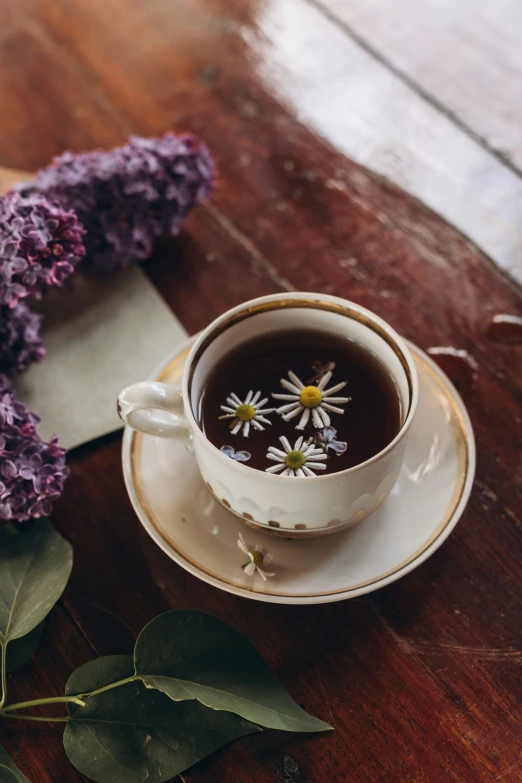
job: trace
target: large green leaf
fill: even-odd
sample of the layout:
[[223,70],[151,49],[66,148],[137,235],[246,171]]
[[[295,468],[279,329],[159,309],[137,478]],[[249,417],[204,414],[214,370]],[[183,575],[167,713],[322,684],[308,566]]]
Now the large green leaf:
[[30,783],[29,779],[19,770],[3,747],[0,744],[0,783]]
[[159,689],[175,701],[195,699],[212,709],[233,712],[252,722],[265,727],[296,732],[315,732],[331,729],[329,725],[307,714],[290,696],[249,641],[236,630],[209,615],[197,611],[175,610],[156,617],[142,630],[135,647],[135,670],[147,687]]
[[4,644],[27,634],[40,624],[52,608],[64,590],[72,568],[72,547],[56,532],[47,519],[40,519],[30,527],[19,530],[9,525],[0,529],[0,644]]
[[39,644],[43,631],[44,623],[42,622],[26,635],[17,639],[12,640],[7,646],[7,651],[6,670],[9,672],[15,671],[23,666],[31,659]]
[[[160,691],[148,689],[138,680],[88,698],[86,708],[71,706],[71,718],[64,733],[64,746],[70,760],[82,773],[100,783],[161,783],[179,774],[198,761],[231,741],[259,730],[259,728],[230,713],[217,713],[195,702],[175,703]],[[67,694],[83,694],[134,675],[133,658],[124,656],[110,656],[95,660],[81,667],[70,677],[67,687]]]

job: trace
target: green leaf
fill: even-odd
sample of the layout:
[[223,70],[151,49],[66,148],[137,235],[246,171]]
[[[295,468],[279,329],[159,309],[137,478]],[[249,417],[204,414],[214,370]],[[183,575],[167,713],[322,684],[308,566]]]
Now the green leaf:
[[0,744],[0,783],[30,783],[29,779],[19,770],[3,747]]
[[30,527],[18,530],[9,525],[0,529],[0,644],[4,644],[27,634],[40,624],[52,608],[64,590],[72,568],[72,547],[56,532],[47,519],[40,519]]
[[136,671],[147,687],[159,689],[175,701],[195,699],[212,709],[233,712],[252,722],[265,727],[296,732],[313,732],[329,730],[330,726],[318,719],[308,715],[289,695],[250,642],[236,630],[209,615],[197,611],[175,610],[156,617],[144,628],[137,639],[134,658]]
[[[181,773],[201,759],[233,740],[261,729],[229,713],[217,713],[193,702],[176,703],[159,691],[146,689],[141,681],[135,680],[128,683],[88,698],[86,707],[70,706],[71,719],[67,725],[64,736],[64,747],[71,762],[85,775],[100,783],[161,783]],[[68,695],[87,693],[134,675],[133,659],[129,656],[110,656],[95,660],[81,667],[70,677],[66,691]]]
[[31,658],[39,645],[45,623],[42,622],[26,635],[10,642],[7,647],[7,662],[6,669],[9,673],[23,667]]

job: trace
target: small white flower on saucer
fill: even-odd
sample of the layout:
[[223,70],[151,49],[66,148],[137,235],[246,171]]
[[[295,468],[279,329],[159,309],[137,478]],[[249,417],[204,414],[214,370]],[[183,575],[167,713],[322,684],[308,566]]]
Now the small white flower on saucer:
[[271,424],[271,422],[264,416],[273,412],[274,408],[263,408],[263,406],[268,400],[268,396],[260,400],[262,392],[258,391],[255,394],[251,389],[243,402],[234,392],[230,394],[226,401],[228,405],[220,405],[221,409],[226,413],[218,418],[221,420],[226,419],[233,419],[229,427],[232,434],[236,434],[242,429],[243,437],[248,437],[251,425],[258,430],[264,430],[263,424]]
[[268,448],[267,458],[277,463],[277,464],[267,468],[265,472],[274,473],[280,473],[284,476],[303,477],[312,477],[315,475],[314,471],[326,469],[326,465],[322,463],[327,459],[327,455],[321,448],[317,448],[310,439],[303,443],[304,439],[303,436],[299,437],[293,448],[285,436],[279,438],[284,450],[273,447]]
[[220,449],[221,453],[227,456],[236,461],[241,462],[246,462],[250,460],[251,456],[250,452],[246,451],[237,451],[231,446],[227,445],[223,445]]
[[268,577],[275,577],[275,573],[266,571],[263,569],[273,561],[273,555],[262,547],[256,544],[253,549],[249,549],[241,533],[239,533],[237,543],[240,550],[248,557],[248,561],[242,566],[246,576],[252,576],[257,572],[265,582]]
[[321,378],[316,385],[306,385],[290,370],[288,376],[290,380],[284,378],[280,380],[282,386],[290,392],[289,394],[272,393],[272,397],[279,400],[287,400],[291,402],[278,408],[277,411],[286,422],[301,414],[301,418],[296,426],[297,430],[303,430],[312,416],[313,425],[319,429],[330,425],[330,418],[327,411],[343,415],[344,411],[337,405],[348,403],[351,398],[347,397],[338,397],[332,396],[346,386],[346,382],[340,382],[329,389],[325,388],[332,376],[332,371],[326,372]]

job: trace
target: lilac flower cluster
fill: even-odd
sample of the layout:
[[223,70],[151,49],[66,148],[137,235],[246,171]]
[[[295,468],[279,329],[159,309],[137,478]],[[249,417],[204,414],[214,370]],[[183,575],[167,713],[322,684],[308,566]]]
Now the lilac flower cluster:
[[21,301],[12,309],[7,306],[0,307],[0,372],[12,376],[18,374],[27,368],[31,363],[40,361],[47,354],[39,336],[42,316],[32,312],[26,302]]
[[32,312],[25,300],[28,296],[39,298],[49,287],[62,287],[85,252],[82,237],[85,232],[74,213],[50,203],[41,196],[21,197],[17,192],[0,197],[0,372],[12,375],[19,373],[31,363],[41,360],[46,353],[38,336],[42,317]]
[[89,274],[106,275],[149,257],[155,239],[161,235],[178,233],[181,224],[191,208],[211,191],[215,175],[214,161],[206,146],[188,134],[177,136],[170,131],[160,138],[148,138],[132,137],[124,146],[108,151],[97,150],[81,154],[65,153],[55,159],[51,165],[40,171],[34,181],[19,188],[25,194],[40,194],[68,209],[73,209],[86,229],[86,257],[82,267]]
[[23,198],[17,192],[0,197],[0,304],[14,309],[20,299],[30,296],[37,298],[51,286],[61,287],[72,272],[85,251],[82,239],[84,231],[75,214],[49,202],[40,196]]
[[12,391],[9,379],[4,375],[0,375],[0,521],[20,522],[50,514],[52,510],[52,504],[60,495],[63,490],[64,481],[70,473],[65,461],[66,451],[58,445],[57,439],[53,437],[49,443],[42,442],[37,433],[38,416],[28,410],[25,405],[17,401]]
[[84,272],[103,275],[148,257],[156,237],[176,233],[191,207],[208,194],[214,182],[214,162],[207,148],[189,135],[179,136],[167,132],[161,139],[131,138],[128,144],[108,152],[98,151],[80,154],[65,153],[38,174],[35,180],[0,198],[0,521],[20,522],[49,514],[69,472],[65,462],[66,453],[54,436],[49,443],[42,442],[37,432],[38,417],[15,398],[8,379],[44,357],[45,351],[38,335],[42,318],[31,310],[25,298],[39,298],[50,287],[63,285],[87,251]]

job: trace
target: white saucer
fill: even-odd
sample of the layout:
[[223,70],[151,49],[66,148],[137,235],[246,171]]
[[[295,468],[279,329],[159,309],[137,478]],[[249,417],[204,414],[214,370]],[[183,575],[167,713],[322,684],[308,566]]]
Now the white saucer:
[[[123,440],[123,468],[127,490],[137,515],[150,536],[176,563],[211,585],[247,598],[276,603],[309,604],[343,600],[376,590],[407,574],[428,558],[447,538],[462,514],[470,493],[475,469],[475,446],[471,423],[462,401],[448,378],[423,351],[409,343],[418,370],[420,386],[418,410],[409,435],[404,462],[398,481],[385,503],[367,519],[351,529],[329,536],[301,541],[275,537],[268,532],[252,530],[211,496],[201,479],[193,456],[181,442],[139,434],[126,428]],[[259,575],[247,577],[241,567],[246,559],[236,544],[240,531],[249,546],[260,545],[274,554],[268,570],[276,574],[265,583]],[[181,375],[186,357],[195,338],[191,338],[151,376],[172,383]]]

